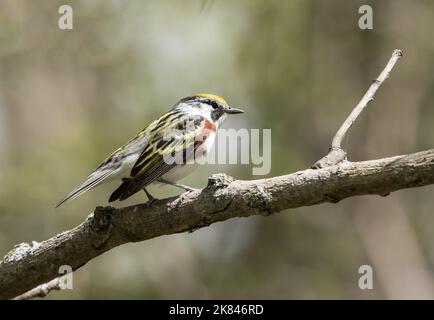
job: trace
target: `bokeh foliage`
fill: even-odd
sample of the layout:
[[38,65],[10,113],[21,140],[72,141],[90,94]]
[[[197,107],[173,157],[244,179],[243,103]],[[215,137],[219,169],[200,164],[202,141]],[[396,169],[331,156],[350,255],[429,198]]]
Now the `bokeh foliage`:
[[[111,152],[182,97],[197,92],[211,92],[224,96],[229,102],[246,110],[246,115],[228,121],[225,127],[272,128],[272,176],[305,169],[325,154],[335,131],[385,64],[394,48],[404,49],[404,56],[374,101],[351,130],[345,144],[351,160],[376,158],[431,148],[434,143],[434,3],[430,1],[387,0],[381,1],[306,0],[170,1],[68,1],[74,10],[74,31],[62,31],[57,28],[58,8],[64,1],[1,0],[0,9],[0,256],[20,242],[41,241],[81,222],[96,205],[103,205],[116,184],[109,183],[58,209],[53,206]],[[228,221],[188,234],[168,236],[141,243],[122,246],[92,261],[74,274],[74,290],[52,293],[51,298],[388,298],[433,297],[434,240],[433,187],[399,191],[386,198],[365,197],[349,199],[337,204],[303,208],[265,218],[251,218]],[[252,178],[250,166],[203,166],[184,181],[196,187],[204,186],[209,173],[222,171],[243,179]],[[358,286],[358,267],[368,263],[374,267],[374,291],[361,291]],[[358,7],[369,3],[374,9],[374,30],[359,30]],[[160,197],[176,194],[177,190],[167,187],[152,189]],[[139,194],[120,206],[143,201],[145,196]]]

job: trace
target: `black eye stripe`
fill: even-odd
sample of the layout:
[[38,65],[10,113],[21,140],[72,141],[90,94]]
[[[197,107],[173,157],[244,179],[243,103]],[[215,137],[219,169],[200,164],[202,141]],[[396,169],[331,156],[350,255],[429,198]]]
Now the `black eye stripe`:
[[218,109],[219,108],[219,104],[215,101],[211,100],[208,100],[204,102],[210,105],[215,109]]

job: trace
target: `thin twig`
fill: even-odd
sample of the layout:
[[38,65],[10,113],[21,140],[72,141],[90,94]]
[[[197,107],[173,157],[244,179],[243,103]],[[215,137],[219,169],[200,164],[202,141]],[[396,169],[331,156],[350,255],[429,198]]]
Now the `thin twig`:
[[369,102],[374,100],[374,96],[376,92],[385,80],[387,80],[394,66],[399,59],[402,55],[402,51],[398,49],[394,50],[390,59],[384,69],[380,74],[377,79],[375,79],[367,91],[358,104],[353,110],[341,126],[335,135],[332,142],[332,148],[341,148],[341,144],[344,137],[346,133],[356,120],[361,113],[367,106]]
[[40,298],[47,296],[51,291],[56,290],[62,290],[61,284],[62,284],[61,278],[56,278],[46,283],[40,285],[26,292],[25,293],[14,298],[14,300],[27,300],[39,297]]
[[387,80],[392,70],[396,63],[402,55],[402,51],[398,49],[394,49],[392,55],[387,64],[376,80],[375,79],[369,88],[356,107],[352,111],[335,134],[328,154],[314,164],[313,168],[322,168],[327,166],[334,165],[346,159],[346,153],[341,146],[343,140],[347,132],[362,112],[367,106],[369,102],[373,100],[376,92],[385,80]]

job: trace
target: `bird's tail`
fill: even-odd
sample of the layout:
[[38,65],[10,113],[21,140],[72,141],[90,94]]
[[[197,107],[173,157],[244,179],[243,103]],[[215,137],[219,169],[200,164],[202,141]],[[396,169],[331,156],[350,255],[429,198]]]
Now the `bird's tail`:
[[131,179],[125,178],[124,178],[122,183],[111,195],[109,199],[109,202],[112,202],[118,200],[124,200],[120,198],[123,194],[128,188],[131,182]]
[[72,200],[78,197],[82,194],[92,189],[114,174],[114,170],[105,170],[103,171],[97,171],[90,174],[88,178],[81,184],[75,188],[63,199],[56,205],[56,209],[58,207],[65,202]]

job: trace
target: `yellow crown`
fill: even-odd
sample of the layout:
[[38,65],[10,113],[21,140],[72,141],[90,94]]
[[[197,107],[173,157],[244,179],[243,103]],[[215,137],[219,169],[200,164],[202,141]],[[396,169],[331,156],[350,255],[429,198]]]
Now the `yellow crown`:
[[192,96],[196,96],[208,98],[216,100],[224,104],[228,104],[227,103],[222,97],[212,94],[202,93],[198,93],[200,94],[195,94]]

